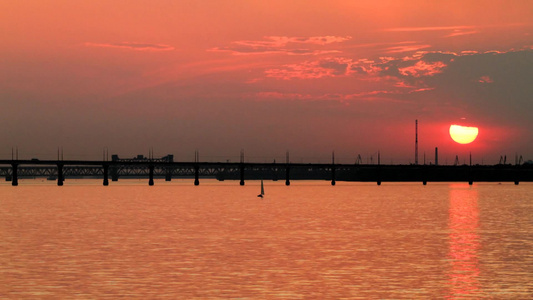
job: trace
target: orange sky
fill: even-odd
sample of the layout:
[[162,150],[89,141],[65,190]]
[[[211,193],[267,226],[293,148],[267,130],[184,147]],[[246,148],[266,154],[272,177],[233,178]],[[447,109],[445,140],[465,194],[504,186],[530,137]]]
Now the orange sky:
[[[367,158],[379,151],[386,162],[407,163],[414,161],[414,120],[419,119],[419,149],[432,161],[435,146],[451,163],[457,154],[463,159],[471,151],[475,162],[496,163],[502,154],[514,159],[515,153],[533,160],[532,82],[533,74],[533,1],[161,1],[40,1],[3,1],[0,5],[0,116],[2,124],[0,156],[11,156],[11,147],[18,147],[22,157],[53,157],[59,145],[64,148],[66,158],[99,159],[103,146],[123,157],[147,153],[152,146],[156,155],[175,154],[178,160],[190,160],[197,148],[205,160],[238,159],[240,149],[245,149],[249,161],[282,159],[288,149],[295,161],[327,161],[333,149],[341,162],[353,162],[358,153]],[[479,126],[479,136],[473,144],[460,145],[453,142],[447,132],[452,123]]]

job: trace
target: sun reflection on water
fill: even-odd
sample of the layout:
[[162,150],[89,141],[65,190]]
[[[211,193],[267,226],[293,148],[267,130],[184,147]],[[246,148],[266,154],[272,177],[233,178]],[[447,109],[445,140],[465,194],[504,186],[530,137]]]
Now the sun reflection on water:
[[478,197],[478,192],[476,188],[461,184],[455,184],[450,186],[449,227],[450,231],[449,240],[449,257],[451,264],[450,278],[449,279],[451,288],[449,298],[459,298],[467,296],[473,296],[480,292],[478,279],[480,271],[479,272],[478,252],[480,245],[478,233],[479,218]]

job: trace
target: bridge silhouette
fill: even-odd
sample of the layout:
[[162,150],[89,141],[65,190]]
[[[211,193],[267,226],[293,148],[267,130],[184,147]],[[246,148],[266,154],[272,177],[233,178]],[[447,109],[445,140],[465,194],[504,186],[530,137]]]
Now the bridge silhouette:
[[164,178],[167,182],[175,178],[194,178],[194,185],[200,185],[200,178],[215,178],[219,180],[238,180],[240,185],[244,185],[246,180],[285,180],[285,185],[290,185],[291,180],[329,180],[333,186],[338,181],[376,182],[379,186],[382,182],[421,182],[425,185],[429,182],[467,182],[471,184],[475,182],[513,182],[517,185],[522,181],[533,181],[533,165],[529,164],[512,165],[508,164],[489,165],[421,165],[417,164],[403,165],[389,165],[377,164],[336,164],[333,156],[331,163],[292,163],[288,160],[284,163],[269,163],[245,162],[243,153],[239,162],[201,162],[196,152],[194,162],[174,162],[172,155],[162,158],[156,159],[139,156],[133,159],[120,159],[115,155],[111,161],[73,160],[40,160],[36,159],[24,160],[13,159],[9,160],[0,160],[0,176],[11,182],[13,186],[17,186],[19,178],[32,178],[43,177],[56,180],[58,185],[62,186],[66,178],[81,178],[86,177],[103,178],[103,186],[109,185],[109,178],[113,181],[117,181],[121,178],[148,178],[148,185],[154,185],[154,178]]

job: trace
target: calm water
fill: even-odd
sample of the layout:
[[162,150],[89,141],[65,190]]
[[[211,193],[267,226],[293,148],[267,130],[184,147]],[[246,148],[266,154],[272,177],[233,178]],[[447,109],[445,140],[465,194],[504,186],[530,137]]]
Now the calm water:
[[482,183],[469,186],[465,183],[429,183],[426,187],[419,183],[339,183],[333,187],[322,181],[295,181],[287,188],[283,182],[265,182],[265,199],[257,198],[260,182],[248,180],[243,188],[235,181],[219,182],[203,180],[198,188],[190,181],[156,182],[156,186],[149,187],[146,180],[123,180],[104,188],[98,180],[67,180],[64,187],[55,187],[54,182],[22,181],[17,188],[5,182],[0,183],[0,298],[15,299],[113,299],[117,298],[168,299],[203,299],[226,298],[253,299],[350,299],[474,298],[524,299],[533,297],[533,184]]

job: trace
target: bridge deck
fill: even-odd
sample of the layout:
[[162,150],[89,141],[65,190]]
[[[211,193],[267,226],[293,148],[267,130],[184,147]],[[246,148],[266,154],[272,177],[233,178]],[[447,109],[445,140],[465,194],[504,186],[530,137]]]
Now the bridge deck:
[[163,177],[170,181],[172,177],[194,177],[197,185],[200,177],[205,178],[216,178],[220,180],[240,180],[242,186],[245,180],[255,179],[278,180],[285,179],[288,185],[290,180],[308,179],[325,180],[331,180],[333,185],[336,181],[375,181],[379,183],[387,181],[417,181],[421,182],[442,181],[467,181],[471,183],[475,181],[509,181],[517,183],[521,181],[533,181],[533,165],[529,164],[515,165],[476,165],[472,166],[464,165],[453,166],[421,165],[399,165],[308,163],[269,163],[247,162],[172,162],[144,160],[140,161],[99,161],[77,160],[37,160],[0,160],[0,175],[13,180],[15,186],[17,178],[40,177],[58,178],[89,177],[104,177],[104,183],[110,175],[115,182],[118,178],[137,177],[148,177],[152,183],[154,177]]

